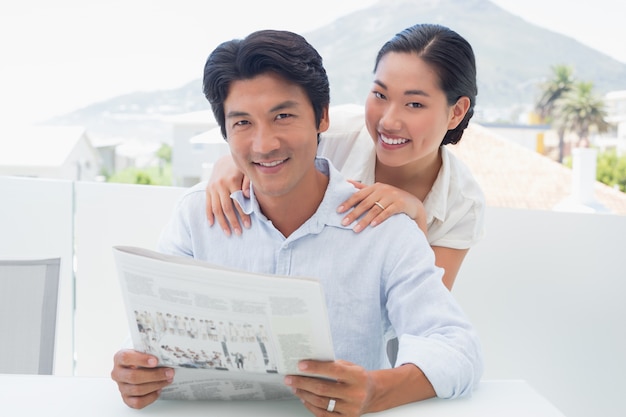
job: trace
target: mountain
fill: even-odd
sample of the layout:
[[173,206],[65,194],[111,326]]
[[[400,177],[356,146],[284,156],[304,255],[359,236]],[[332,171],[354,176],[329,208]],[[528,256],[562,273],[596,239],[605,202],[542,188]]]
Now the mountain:
[[[370,87],[375,55],[384,42],[404,28],[417,23],[438,23],[449,27],[461,34],[472,44],[477,59],[479,92],[477,99],[476,121],[493,117],[503,120],[516,120],[516,113],[523,107],[531,106],[539,93],[538,84],[551,75],[551,67],[555,65],[571,65],[577,79],[593,82],[597,94],[626,88],[626,65],[570,38],[537,26],[509,13],[487,0],[381,0],[377,4],[345,16],[328,25],[304,35],[323,57],[330,78],[332,104],[362,103]],[[98,136],[136,137],[169,142],[169,131],[160,116],[209,109],[201,90],[201,79],[191,81],[179,89],[129,94],[90,106],[52,120],[52,124],[81,124]]]
[[437,23],[450,27],[466,38],[473,46],[477,62],[479,87],[478,104],[485,107],[510,106],[519,103],[533,103],[537,93],[536,86],[541,80],[550,75],[550,67],[559,64],[571,65],[575,70],[575,76],[581,80],[592,81],[599,93],[626,88],[626,64],[621,63],[572,39],[529,23],[509,13],[487,0],[387,0],[337,20],[331,24],[307,35],[307,39],[318,49],[324,58],[329,74],[333,96],[333,102],[354,101],[362,102],[370,84],[375,56],[380,46],[400,30],[417,23]]
[[43,123],[49,125],[84,125],[92,138],[103,138],[134,139],[170,143],[172,138],[170,126],[163,120],[164,116],[211,109],[202,93],[201,80],[197,79],[177,89],[146,92],[139,92],[127,94],[108,100],[94,104],[62,116],[57,117]]

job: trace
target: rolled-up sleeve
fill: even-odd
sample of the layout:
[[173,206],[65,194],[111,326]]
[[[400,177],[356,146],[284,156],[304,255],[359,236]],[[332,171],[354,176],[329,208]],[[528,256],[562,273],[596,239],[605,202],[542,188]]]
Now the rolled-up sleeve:
[[483,373],[483,356],[478,334],[456,300],[443,284],[441,280],[442,270],[434,265],[434,256],[427,244],[422,244],[419,256],[403,250],[393,262],[393,269],[387,274],[386,285],[387,305],[390,323],[399,339],[399,346],[396,366],[409,363],[413,364],[422,370],[433,386],[438,397],[443,398],[452,398],[468,395],[477,385]]

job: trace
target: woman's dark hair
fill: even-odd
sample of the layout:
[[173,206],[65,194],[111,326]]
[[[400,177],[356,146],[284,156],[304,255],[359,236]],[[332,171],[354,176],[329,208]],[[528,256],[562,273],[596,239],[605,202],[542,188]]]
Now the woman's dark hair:
[[252,33],[243,39],[236,39],[222,43],[209,56],[204,66],[203,93],[210,103],[216,120],[220,126],[223,137],[226,138],[224,102],[228,95],[230,86],[233,81],[248,79],[270,72],[277,74],[302,87],[305,91],[313,107],[317,126],[318,128],[324,111],[330,104],[330,91],[328,78],[320,54],[302,36],[288,31],[263,30]]
[[456,103],[458,99],[464,96],[468,97],[470,101],[470,106],[464,118],[456,128],[448,131],[442,141],[441,145],[455,144],[460,140],[465,129],[474,113],[477,90],[475,57],[471,45],[456,32],[446,27],[435,24],[418,24],[408,28],[397,34],[390,40],[384,44],[377,55],[374,70],[375,72],[381,59],[388,53],[392,52],[407,53],[414,53],[433,68],[438,75],[440,87],[446,95],[448,104],[452,105]]

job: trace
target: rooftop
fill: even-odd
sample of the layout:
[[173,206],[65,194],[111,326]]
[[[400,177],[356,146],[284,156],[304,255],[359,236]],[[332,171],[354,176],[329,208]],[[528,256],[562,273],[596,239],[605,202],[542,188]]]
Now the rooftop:
[[[572,170],[549,158],[499,136],[481,125],[470,123],[461,141],[456,145],[449,145],[448,149],[463,161],[469,168],[484,191],[488,206],[540,210],[553,210],[557,205],[570,196],[572,188]],[[614,214],[626,215],[626,194],[596,180],[595,189],[595,199]]]
[[86,132],[84,127],[76,126],[30,126],[11,129],[0,134],[0,165],[13,166],[58,166],[63,164],[74,147]]

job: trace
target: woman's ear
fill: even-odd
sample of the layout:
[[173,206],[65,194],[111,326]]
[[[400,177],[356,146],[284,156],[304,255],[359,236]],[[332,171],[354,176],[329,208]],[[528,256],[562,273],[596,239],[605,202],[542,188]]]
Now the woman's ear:
[[461,96],[457,101],[452,107],[450,113],[450,118],[448,128],[448,130],[452,130],[456,128],[463,119],[467,113],[470,107],[470,99],[466,96]]

